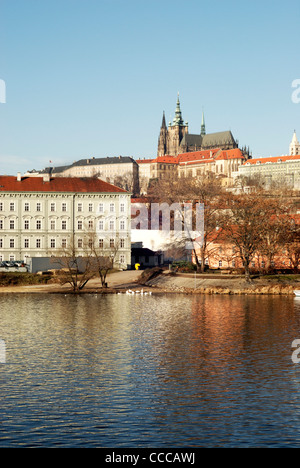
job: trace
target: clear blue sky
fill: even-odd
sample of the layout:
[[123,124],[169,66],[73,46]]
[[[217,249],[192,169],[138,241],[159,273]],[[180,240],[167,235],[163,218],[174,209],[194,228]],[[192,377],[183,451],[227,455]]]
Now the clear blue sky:
[[292,102],[292,81],[300,78],[299,54],[300,34],[300,0],[220,1],[184,0],[0,0],[0,78],[6,82],[6,104],[0,104],[0,173],[14,174],[47,166],[51,160],[56,166],[89,156],[99,157],[125,155],[141,158],[155,157],[163,110],[168,121],[174,117],[177,95],[179,91],[184,121],[189,121],[189,133],[200,133],[202,108],[205,112],[207,132],[230,130],[242,145],[249,145],[255,157],[286,154],[295,128],[300,139],[300,105]]

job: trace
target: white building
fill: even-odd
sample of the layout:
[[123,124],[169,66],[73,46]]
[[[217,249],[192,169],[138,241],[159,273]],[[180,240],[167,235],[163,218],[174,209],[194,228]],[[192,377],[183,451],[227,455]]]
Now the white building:
[[84,159],[76,161],[72,164],[64,166],[46,168],[41,171],[28,171],[24,176],[33,177],[40,177],[47,173],[52,177],[64,177],[99,178],[111,184],[114,184],[134,193],[137,193],[139,188],[139,167],[136,161],[130,157],[119,156],[119,157],[96,158],[94,157]]
[[103,249],[103,254],[108,255],[110,251],[117,249],[116,262],[121,268],[126,268],[131,262],[131,227],[130,223],[131,215],[131,198],[130,193],[98,179],[62,178],[50,178],[47,174],[43,177],[22,177],[19,173],[17,177],[5,176],[0,176],[0,261],[18,261],[36,257],[49,257],[57,255],[73,243],[79,256],[85,256],[87,236],[93,233],[99,248]]

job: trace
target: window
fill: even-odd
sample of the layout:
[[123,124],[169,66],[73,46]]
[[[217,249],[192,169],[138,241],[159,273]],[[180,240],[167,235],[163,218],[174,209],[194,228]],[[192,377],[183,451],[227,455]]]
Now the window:
[[56,208],[55,205],[56,204],[52,202],[50,205],[50,210],[51,212],[55,212]]
[[50,224],[50,228],[51,230],[55,230],[56,226],[56,224],[55,220],[51,220]]
[[37,249],[41,248],[41,239],[36,239],[36,248],[39,248]]
[[104,221],[100,220],[102,221],[99,221],[99,230],[102,231],[104,230]]
[[110,203],[110,208],[109,209],[110,213],[114,213],[115,209],[115,204],[114,203]]
[[4,208],[3,202],[0,202],[0,210],[1,212],[5,209]]
[[99,248],[101,248],[101,250],[104,246],[104,240],[103,239],[99,239]]
[[30,228],[30,221],[29,220],[25,220],[24,223],[24,228],[25,230],[29,230]]
[[80,212],[84,211],[83,210],[83,206],[82,203],[78,203],[77,207],[77,211]]
[[120,212],[123,213],[125,212],[125,204],[123,203],[121,203],[120,208]]
[[0,230],[3,230],[4,225],[3,220],[0,220]]
[[82,248],[83,246],[83,240],[82,239],[78,239],[78,245],[77,243],[78,247],[78,248]]
[[41,212],[41,204],[39,201],[36,206],[36,210],[37,212]]
[[94,224],[92,220],[89,220],[88,223],[88,229],[92,230],[94,225]]
[[88,211],[91,212],[93,212],[93,203],[89,203],[88,207]]
[[42,221],[41,220],[37,220],[36,224],[36,228],[37,230],[41,230],[42,228]]
[[0,248],[3,248],[3,240],[4,239],[0,238]]
[[110,230],[114,230],[114,223],[115,225],[114,221],[110,221],[109,226],[110,226]]
[[115,243],[114,239],[110,239],[110,248],[114,248],[115,244]]
[[89,239],[88,241],[88,245],[91,250],[94,246],[94,242],[93,239]]
[[30,210],[30,206],[28,202],[26,202],[24,206],[24,210],[25,212],[29,212]]
[[25,249],[29,248],[29,239],[24,239],[24,248],[27,248]]
[[125,248],[125,239],[120,239],[120,248]]
[[15,221],[14,220],[10,220],[10,230],[14,230],[15,228]]
[[83,228],[83,222],[80,220],[79,219],[77,226],[78,226],[78,230],[82,230]]
[[105,204],[101,203],[99,205],[99,213],[104,213],[104,205]]
[[11,212],[15,211],[15,204],[16,203],[12,202],[10,204],[10,210]]
[[222,261],[219,261],[219,268],[221,268],[223,264]]
[[10,239],[9,243],[10,247],[10,248],[14,248],[15,246],[15,240],[14,239]]
[[56,239],[51,239],[50,242],[50,246],[51,248],[55,248],[56,246]]
[[9,261],[12,262],[16,261],[15,260],[15,255],[11,254],[9,257]]
[[64,220],[62,222],[62,230],[67,230],[67,222],[68,221]]
[[67,204],[66,203],[62,203],[62,212],[66,212],[67,210]]
[[67,239],[62,239],[62,248],[66,248],[67,246]]
[[125,230],[125,221],[121,221],[120,224],[120,230]]
[[124,255],[120,255],[120,262],[121,264],[125,264],[125,256]]

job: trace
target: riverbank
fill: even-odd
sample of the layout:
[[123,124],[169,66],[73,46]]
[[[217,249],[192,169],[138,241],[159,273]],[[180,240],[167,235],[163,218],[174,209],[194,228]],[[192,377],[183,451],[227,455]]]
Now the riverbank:
[[[233,276],[217,274],[207,275],[201,275],[173,273],[159,269],[145,272],[135,271],[124,271],[111,273],[108,277],[108,288],[102,290],[99,278],[91,280],[88,284],[81,292],[81,294],[109,294],[126,293],[127,289],[136,290],[152,291],[152,294],[170,294],[179,293],[183,294],[234,295],[283,295],[294,296],[294,289],[300,289],[300,275],[286,275],[254,278],[252,283],[248,284],[242,276]],[[69,285],[63,285],[53,282],[47,284],[15,285],[4,286],[0,287],[0,294],[17,293],[68,294],[73,293]]]
[[253,278],[251,284],[247,283],[243,276],[215,275],[207,275],[171,274],[167,272],[146,282],[146,286],[166,292],[193,294],[206,294],[211,295],[215,294],[232,295],[248,295],[252,294],[261,295],[294,295],[295,289],[300,289],[300,276],[296,274],[294,278],[290,276],[279,276],[261,277]]

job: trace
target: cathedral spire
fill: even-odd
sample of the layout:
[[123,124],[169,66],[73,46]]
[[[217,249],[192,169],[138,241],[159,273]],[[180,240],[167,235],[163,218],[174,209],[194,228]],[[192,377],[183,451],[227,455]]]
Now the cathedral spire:
[[201,135],[203,136],[206,135],[206,128],[205,121],[204,112],[203,110],[202,115],[201,131]]
[[165,114],[165,110],[163,113],[162,125],[161,128],[166,129],[167,128],[166,123]]
[[178,94],[177,103],[175,113],[175,117],[173,120],[173,126],[184,126],[184,122],[182,118],[182,116],[180,104],[179,93]]

